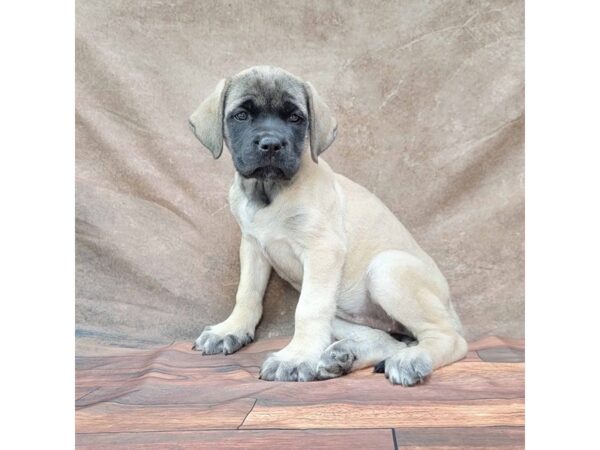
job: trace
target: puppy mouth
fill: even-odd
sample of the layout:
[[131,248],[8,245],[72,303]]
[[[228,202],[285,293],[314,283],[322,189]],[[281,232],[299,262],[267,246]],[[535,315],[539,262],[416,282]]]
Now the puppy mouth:
[[250,174],[245,177],[249,178],[270,179],[286,179],[288,178],[285,172],[281,169],[277,167],[271,166],[260,167],[253,170]]

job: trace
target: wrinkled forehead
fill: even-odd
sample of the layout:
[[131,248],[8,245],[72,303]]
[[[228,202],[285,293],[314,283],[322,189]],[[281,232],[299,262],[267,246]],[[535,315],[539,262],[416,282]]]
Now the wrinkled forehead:
[[289,109],[293,105],[305,114],[307,114],[305,91],[302,81],[285,73],[279,72],[247,71],[233,77],[227,94],[225,114],[229,114],[236,108],[251,100],[258,109],[275,112]]

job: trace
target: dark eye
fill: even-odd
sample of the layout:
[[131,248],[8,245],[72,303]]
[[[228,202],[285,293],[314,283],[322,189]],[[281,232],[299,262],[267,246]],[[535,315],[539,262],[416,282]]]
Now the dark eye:
[[299,115],[295,114],[293,114],[289,116],[288,120],[291,122],[298,122],[302,120],[302,119]]
[[248,113],[244,111],[242,111],[234,115],[234,118],[239,121],[244,121],[248,119]]

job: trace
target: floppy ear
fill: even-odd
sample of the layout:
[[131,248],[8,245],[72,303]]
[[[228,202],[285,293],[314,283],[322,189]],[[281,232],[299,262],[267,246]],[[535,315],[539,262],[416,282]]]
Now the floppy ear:
[[223,148],[223,139],[224,107],[225,98],[229,85],[229,79],[221,79],[213,93],[203,101],[196,111],[190,116],[189,123],[194,134],[206,148],[208,148],[216,160],[221,155]]
[[324,102],[310,83],[306,81],[305,88],[307,97],[309,118],[309,136],[312,160],[318,164],[318,155],[324,151],[332,144],[335,139],[337,131],[337,124],[328,107]]

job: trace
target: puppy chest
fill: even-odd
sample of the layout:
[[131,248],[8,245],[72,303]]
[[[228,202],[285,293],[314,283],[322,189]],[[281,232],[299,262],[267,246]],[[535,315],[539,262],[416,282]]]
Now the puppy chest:
[[250,199],[247,195],[230,197],[230,204],[232,204],[232,211],[238,222],[243,233],[255,239],[262,252],[278,275],[298,289],[301,285],[303,273],[303,267],[299,256],[300,250],[294,242],[294,236],[298,234],[296,230],[291,229],[288,218],[290,214],[282,213],[279,208],[266,207]]
[[300,289],[303,275],[303,267],[299,258],[294,250],[292,245],[284,240],[280,239],[266,242],[262,245],[263,252],[273,268],[281,278],[289,282],[295,289]]
[[287,230],[281,227],[277,221],[266,222],[253,220],[244,222],[241,229],[245,234],[253,237],[272,267],[278,274],[283,279],[291,284],[295,288],[299,290],[302,281],[303,273],[303,267],[299,255],[299,250],[288,236]]

